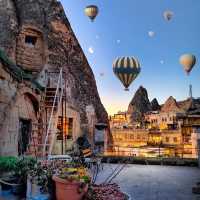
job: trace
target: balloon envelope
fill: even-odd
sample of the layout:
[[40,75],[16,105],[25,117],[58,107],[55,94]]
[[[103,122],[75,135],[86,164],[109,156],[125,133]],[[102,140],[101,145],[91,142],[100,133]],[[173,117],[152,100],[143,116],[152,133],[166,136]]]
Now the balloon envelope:
[[90,5],[86,7],[84,11],[86,16],[87,16],[93,21],[96,17],[98,14],[99,10],[97,6],[93,5]]
[[141,70],[139,61],[136,58],[132,57],[120,57],[116,59],[113,64],[113,71],[114,73],[120,81],[121,81],[125,88],[125,90],[128,90],[128,88],[132,82],[136,79]]
[[150,37],[154,37],[155,36],[155,32],[151,31],[149,31],[148,34]]
[[180,59],[180,63],[183,67],[184,71],[188,74],[192,71],[193,68],[196,63],[196,57],[194,55],[190,54],[185,54],[181,56]]
[[164,12],[163,15],[163,16],[165,20],[170,21],[172,18],[174,14],[172,11],[168,10]]

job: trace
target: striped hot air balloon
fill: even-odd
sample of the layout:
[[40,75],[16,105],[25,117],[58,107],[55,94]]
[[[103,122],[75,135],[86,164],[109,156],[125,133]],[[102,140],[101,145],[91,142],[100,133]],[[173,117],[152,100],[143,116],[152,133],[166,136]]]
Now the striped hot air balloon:
[[120,57],[116,59],[113,64],[113,71],[114,73],[120,81],[121,81],[124,86],[126,91],[130,90],[128,88],[130,85],[136,78],[140,72],[141,70],[139,61],[136,58],[132,57]]
[[98,14],[99,10],[97,6],[93,5],[90,5],[86,7],[85,10],[85,15],[89,17],[91,20],[91,21],[95,21],[94,20]]

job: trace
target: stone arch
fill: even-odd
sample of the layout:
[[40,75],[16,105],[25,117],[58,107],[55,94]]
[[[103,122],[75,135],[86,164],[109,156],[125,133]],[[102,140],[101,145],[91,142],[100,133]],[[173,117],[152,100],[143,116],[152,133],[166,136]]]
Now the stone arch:
[[27,92],[23,94],[25,95],[24,96],[28,98],[29,98],[29,99],[31,102],[33,106],[33,108],[36,114],[38,113],[39,109],[39,101],[37,99],[32,93]]
[[45,45],[43,33],[39,29],[34,26],[27,25],[22,27],[20,32],[17,38],[16,53],[16,63],[21,66],[24,70],[29,71],[34,73],[38,73],[42,70],[44,65],[45,65],[46,60],[45,59]]
[[[28,101],[31,105],[33,109],[32,109],[34,112],[34,116],[36,117],[38,113],[39,109],[40,100],[41,96],[36,94],[31,88],[26,87],[22,85],[18,93],[17,98],[17,104],[20,104],[20,101],[24,101],[28,100]],[[23,106],[19,105],[21,108],[22,110],[23,108]]]
[[18,154],[21,155],[25,153],[29,148],[29,144],[31,144],[31,137],[36,126],[35,125],[37,122],[37,114],[39,110],[39,102],[33,93],[26,92],[21,94],[17,101],[18,113],[18,117],[17,121],[19,128],[18,127],[17,142]]

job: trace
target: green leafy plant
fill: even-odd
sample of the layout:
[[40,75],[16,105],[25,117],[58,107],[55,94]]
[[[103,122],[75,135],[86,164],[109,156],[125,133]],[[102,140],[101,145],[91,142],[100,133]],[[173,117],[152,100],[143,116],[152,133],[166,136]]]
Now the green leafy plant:
[[18,162],[18,158],[16,157],[9,156],[5,157],[7,156],[4,156],[0,157],[0,172],[11,172],[15,171],[16,163]]
[[83,179],[84,183],[90,183],[91,179],[89,176],[84,176],[80,179]]
[[35,164],[33,168],[29,171],[29,175],[36,181],[38,182],[36,183],[40,186],[45,186],[47,185],[48,177],[48,173],[47,169],[44,168],[41,164],[42,163],[37,162],[39,163]]
[[14,176],[17,177],[19,182],[26,183],[27,177],[30,171],[34,169],[34,168],[37,163],[36,159],[35,159],[31,157],[25,157],[27,158],[22,158],[18,159],[15,165],[14,170]]

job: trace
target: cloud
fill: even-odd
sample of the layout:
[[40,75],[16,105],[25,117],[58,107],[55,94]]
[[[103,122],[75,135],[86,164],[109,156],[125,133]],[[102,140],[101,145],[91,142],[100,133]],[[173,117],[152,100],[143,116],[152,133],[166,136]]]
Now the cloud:
[[96,35],[95,38],[98,39],[99,39],[99,35]]
[[118,39],[117,42],[118,44],[122,41]]
[[94,53],[94,51],[93,47],[89,47],[88,50],[89,53],[92,54]]

